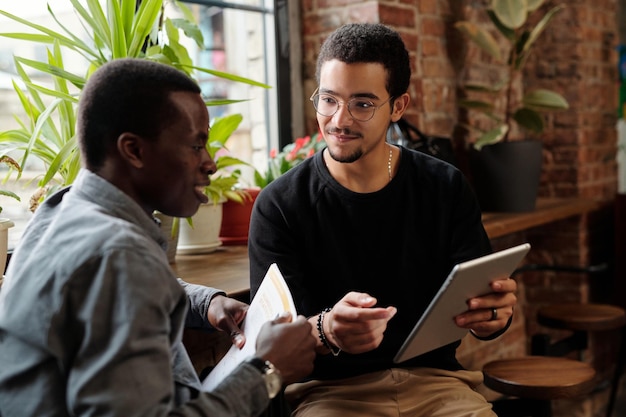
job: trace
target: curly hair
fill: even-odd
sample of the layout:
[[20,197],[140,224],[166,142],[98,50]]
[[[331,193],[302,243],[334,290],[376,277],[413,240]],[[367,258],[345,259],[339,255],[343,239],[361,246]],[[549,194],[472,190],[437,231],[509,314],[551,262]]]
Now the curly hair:
[[403,41],[398,32],[382,24],[374,23],[353,23],[342,26],[333,32],[323,43],[317,60],[316,79],[319,85],[321,67],[325,62],[335,59],[348,64],[359,63],[381,63],[387,72],[386,88],[390,95],[395,98],[403,94],[408,90],[411,73],[409,56]]
[[197,83],[183,72],[167,65],[137,58],[122,58],[106,63],[92,74],[82,91],[79,101],[76,133],[83,160],[87,167],[94,170],[101,168],[108,151],[114,146],[119,136],[125,132],[131,132],[149,139],[156,139],[163,127],[172,121],[178,114],[177,109],[170,103],[169,96],[170,92],[183,91],[201,94],[201,90]]

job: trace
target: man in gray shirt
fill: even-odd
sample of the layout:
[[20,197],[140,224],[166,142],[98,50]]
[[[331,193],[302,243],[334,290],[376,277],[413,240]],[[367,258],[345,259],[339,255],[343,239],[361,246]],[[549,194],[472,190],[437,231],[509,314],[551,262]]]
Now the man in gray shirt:
[[[196,82],[174,68],[140,59],[120,59],[104,65],[92,75],[81,94],[76,135],[84,166],[73,185],[49,197],[37,210],[12,257],[0,295],[0,415],[7,417],[30,416],[256,416],[263,412],[282,383],[294,382],[312,371],[315,341],[305,317],[280,317],[264,326],[257,340],[255,357],[243,363],[213,391],[204,393],[181,341],[183,326],[193,324],[237,334],[248,306],[214,289],[187,284],[177,280],[166,259],[164,236],[151,214],[156,210],[176,217],[190,217],[207,198],[203,191],[216,167],[207,150],[209,116]],[[239,347],[245,342],[245,335],[233,339]]]

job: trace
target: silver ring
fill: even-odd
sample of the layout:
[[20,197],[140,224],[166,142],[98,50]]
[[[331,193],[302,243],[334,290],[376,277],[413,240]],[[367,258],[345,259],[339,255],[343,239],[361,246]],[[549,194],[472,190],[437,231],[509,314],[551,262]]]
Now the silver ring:
[[491,316],[490,320],[492,321],[497,319],[498,313],[496,308],[492,308],[491,311]]

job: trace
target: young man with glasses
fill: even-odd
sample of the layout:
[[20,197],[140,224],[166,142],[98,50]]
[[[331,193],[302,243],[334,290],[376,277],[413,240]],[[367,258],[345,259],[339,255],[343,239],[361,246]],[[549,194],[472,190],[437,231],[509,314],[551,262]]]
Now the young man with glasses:
[[[311,98],[327,148],[274,181],[259,196],[252,216],[249,245],[252,295],[256,291],[269,265],[276,261],[291,288],[298,311],[308,317],[318,341],[315,368],[308,380],[287,387],[286,393],[296,416],[390,416],[409,415],[413,417],[495,416],[488,401],[474,389],[482,382],[482,373],[464,370],[454,356],[460,340],[399,364],[392,363],[396,353],[454,265],[491,252],[490,243],[482,225],[480,209],[471,188],[459,170],[435,158],[386,143],[386,133],[391,123],[400,119],[409,105],[408,87],[411,73],[408,53],[398,33],[381,24],[350,24],[337,29],[322,45],[317,66],[318,88]],[[468,311],[454,318],[458,326],[471,330],[480,339],[494,338],[508,328],[516,301],[514,280],[500,280],[492,283],[492,294],[468,300]]]

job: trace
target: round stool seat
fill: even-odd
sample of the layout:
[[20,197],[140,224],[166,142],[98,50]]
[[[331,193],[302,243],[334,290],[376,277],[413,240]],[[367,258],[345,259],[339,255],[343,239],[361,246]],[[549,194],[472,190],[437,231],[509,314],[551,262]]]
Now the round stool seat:
[[548,400],[564,398],[572,398],[590,393],[595,385],[595,370],[586,363],[570,359],[558,357],[534,356],[525,356],[516,358],[496,360],[488,363],[483,367],[484,379],[484,384],[491,389],[500,393],[511,396],[541,400]]
[[540,308],[537,313],[537,320],[540,324],[551,328],[564,329],[579,331],[600,331],[616,329],[626,325],[626,312],[621,308],[616,306],[601,304],[565,303],[561,304],[553,304]]

